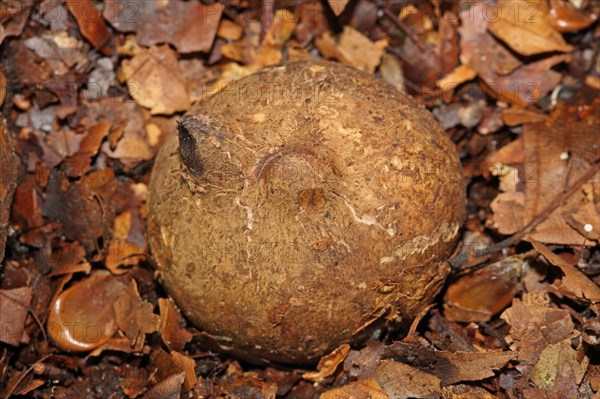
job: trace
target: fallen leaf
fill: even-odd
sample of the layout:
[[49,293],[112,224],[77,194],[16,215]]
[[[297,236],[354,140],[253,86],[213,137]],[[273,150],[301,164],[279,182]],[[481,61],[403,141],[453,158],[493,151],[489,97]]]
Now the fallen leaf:
[[111,127],[111,122],[103,120],[89,128],[80,143],[79,148],[75,154],[69,157],[64,161],[63,168],[70,177],[79,177],[88,172],[92,159],[98,152],[100,148],[100,145],[109,132]]
[[220,22],[217,32],[217,36],[225,39],[234,41],[240,39],[243,33],[243,27],[240,25],[230,20],[223,18]]
[[589,358],[571,347],[571,339],[567,338],[556,344],[549,344],[541,353],[538,360],[531,373],[530,379],[538,388],[558,393],[564,398],[576,396],[578,387],[585,374],[589,362]]
[[399,399],[435,397],[441,394],[441,382],[439,378],[433,375],[412,367],[403,363],[388,360],[384,360],[378,368],[375,374],[375,378],[382,389],[390,398]]
[[560,268],[564,275],[558,289],[565,294],[571,297],[586,301],[590,301],[593,303],[600,303],[600,287],[592,281],[584,274],[561,257],[554,253],[544,245],[534,240],[530,240],[535,249],[541,254],[552,264]]
[[344,64],[366,72],[373,73],[379,64],[383,54],[383,50],[361,33],[351,27],[346,25],[339,37],[335,38],[330,32],[326,32],[320,37],[316,39],[315,45],[324,57],[333,58]]
[[499,3],[498,17],[492,20],[488,24],[489,31],[501,40],[508,44],[512,49],[521,54],[527,56],[550,52],[567,52],[572,51],[572,47],[566,43],[562,36],[553,28],[548,19],[545,11],[541,5],[541,1],[523,0],[513,0]]
[[114,310],[119,328],[134,345],[139,342],[144,342],[145,335],[157,331],[158,327],[159,317],[153,313],[153,308],[152,304],[142,299],[139,294],[135,280],[133,280],[121,294],[120,298],[114,303]]
[[527,294],[523,296],[523,300],[515,298],[511,307],[505,310],[500,317],[510,325],[510,338],[514,341],[510,348],[519,352],[519,363],[516,367],[523,375],[528,376],[539,358],[540,353],[550,344],[556,344],[572,334],[574,327],[568,310],[549,307],[547,298],[539,299],[536,294]]
[[136,32],[139,45],[148,46],[167,42],[174,45],[180,53],[206,52],[211,49],[219,24],[224,6],[218,3],[208,4],[203,4],[198,1],[172,1],[168,2],[137,0],[107,0],[104,4],[103,15],[115,29],[121,32]]
[[325,392],[320,395],[320,399],[350,399],[348,398],[357,399],[391,399],[389,397],[378,383],[375,378],[369,378],[364,380],[354,381],[340,387]]
[[386,347],[384,357],[396,360],[418,368],[436,376],[441,380],[442,387],[464,381],[476,381],[490,377],[494,375],[494,370],[502,368],[508,362],[517,358],[517,352],[457,352],[437,351],[432,349],[404,343],[397,341]]
[[163,380],[151,388],[141,399],[180,399],[182,394],[182,387],[184,383],[186,376],[186,372],[180,372],[182,373],[175,374]]
[[150,109],[152,114],[172,114],[176,112],[188,110],[191,106],[188,92],[181,78],[182,73],[178,63],[176,53],[167,46],[153,46],[147,50],[142,50],[130,60],[124,60],[121,65],[123,78],[127,83],[131,96],[141,105]]
[[165,345],[170,349],[176,351],[182,351],[186,344],[192,340],[193,334],[181,327],[184,320],[176,308],[174,303],[169,297],[168,299],[160,298],[158,301],[160,314],[160,318],[158,326],[158,330]]
[[467,81],[474,79],[477,75],[477,71],[464,64],[461,64],[443,78],[437,81],[436,85],[443,90],[453,90],[457,86]]
[[81,34],[93,44],[96,49],[102,49],[102,52],[106,55],[110,55],[113,53],[107,45],[111,37],[110,33],[107,28],[103,19],[95,4],[90,0],[66,0],[66,7],[76,20],[78,24]]
[[348,344],[343,344],[327,355],[322,357],[318,363],[316,372],[308,372],[303,374],[304,379],[315,382],[323,382],[328,377],[334,374],[338,367],[344,360],[349,353],[350,347]]
[[133,243],[117,239],[111,241],[108,245],[105,263],[106,268],[116,275],[124,274],[128,271],[125,267],[129,267],[137,265],[145,256],[144,250]]
[[401,65],[397,57],[389,53],[385,52],[382,56],[380,70],[382,77],[385,81],[389,83],[396,88],[399,92],[404,92],[404,76]]
[[511,126],[516,126],[524,124],[535,123],[542,123],[546,120],[547,116],[538,112],[533,110],[529,110],[522,107],[512,107],[507,109],[502,112],[502,119],[506,125]]
[[60,244],[58,250],[53,250],[51,262],[52,270],[49,276],[53,276],[83,272],[88,275],[91,270],[91,264],[85,259],[86,252],[82,245],[77,242],[70,243],[66,242]]
[[12,289],[0,290],[0,316],[2,320],[0,332],[0,341],[18,347],[26,336],[24,329],[25,323],[30,307],[33,296],[33,291],[31,287],[21,287]]
[[[6,239],[9,217],[13,196],[17,187],[17,181],[19,174],[19,161],[9,132],[6,127],[6,122],[0,114],[0,263],[4,257]],[[33,192],[29,193],[34,196]]]

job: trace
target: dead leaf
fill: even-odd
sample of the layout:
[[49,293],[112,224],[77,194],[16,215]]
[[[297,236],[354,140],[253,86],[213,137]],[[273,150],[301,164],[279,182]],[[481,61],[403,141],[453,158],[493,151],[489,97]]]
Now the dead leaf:
[[383,50],[361,33],[351,27],[346,25],[339,37],[335,38],[330,32],[326,32],[320,37],[316,39],[315,45],[324,57],[333,58],[344,64],[369,73],[373,73],[379,64],[383,54]]
[[321,358],[317,366],[317,372],[306,372],[302,377],[307,380],[315,382],[323,382],[328,377],[334,374],[340,364],[344,361],[350,350],[350,346],[347,344],[343,344],[327,355]]
[[396,360],[418,368],[436,376],[441,380],[442,387],[464,381],[476,381],[490,377],[494,375],[494,370],[502,368],[508,362],[517,358],[517,352],[457,352],[437,351],[432,349],[404,343],[398,341],[387,346],[384,357]]
[[186,344],[192,340],[193,334],[182,328],[183,319],[182,317],[176,308],[174,303],[169,297],[168,299],[160,298],[158,301],[160,313],[160,318],[158,328],[160,334],[163,341],[168,348],[175,351],[182,351]]
[[577,393],[577,389],[585,374],[590,359],[582,353],[572,348],[571,343],[571,339],[567,338],[556,344],[549,344],[541,353],[538,360],[531,373],[530,379],[538,388],[553,392],[559,393],[561,398],[575,397]]
[[474,79],[478,72],[463,63],[443,78],[437,81],[436,85],[443,90],[453,90],[457,86],[467,81]]
[[557,51],[560,52],[567,52],[572,51],[572,47],[566,43],[562,36],[551,26],[541,1],[523,0],[513,0],[499,3],[498,17],[490,21],[488,25],[489,31],[501,40],[508,44],[514,50],[522,55],[529,56],[537,54]]
[[136,32],[139,44],[147,47],[166,42],[174,45],[180,53],[206,52],[211,49],[219,24],[224,5],[218,3],[208,4],[203,4],[198,1],[173,1],[169,2],[138,0],[107,0],[104,4],[103,15],[115,29],[121,32]]
[[578,299],[595,303],[600,303],[600,288],[584,274],[561,257],[552,252],[544,245],[534,240],[530,240],[535,249],[541,254],[552,264],[560,268],[564,275],[560,284],[559,289],[564,294]]
[[182,392],[182,387],[184,383],[186,376],[186,372],[180,372],[182,373],[175,374],[163,380],[154,386],[144,395],[142,399],[180,399]]
[[355,381],[337,388],[325,392],[320,395],[320,399],[350,399],[348,398],[357,399],[391,399],[389,397],[378,383],[375,378],[369,378],[364,380]]
[[157,331],[158,327],[159,317],[153,313],[153,308],[152,304],[142,299],[139,294],[135,280],[132,280],[120,297],[114,304],[114,310],[119,328],[133,344],[144,341],[145,335]]
[[61,243],[58,250],[53,250],[51,263],[52,267],[52,271],[48,276],[53,276],[83,272],[88,275],[91,270],[91,264],[85,259],[86,252],[82,245],[77,242],[66,243]]
[[538,360],[541,352],[550,344],[556,344],[572,334],[574,327],[568,310],[555,308],[548,306],[548,298],[538,298],[536,294],[525,294],[522,299],[514,298],[512,307],[504,311],[501,316],[510,326],[510,336],[513,341],[511,349],[519,351],[519,364],[516,368],[527,377]]
[[152,114],[172,114],[176,112],[188,110],[191,106],[189,96],[184,83],[181,79],[182,72],[178,63],[176,53],[167,46],[153,46],[147,50],[142,50],[130,60],[124,60],[121,65],[123,80],[126,80],[131,95],[141,105],[150,109]]
[[401,65],[397,57],[389,53],[385,52],[382,56],[380,70],[382,77],[385,81],[389,83],[396,88],[399,92],[404,92],[404,76]]
[[24,329],[25,321],[29,312],[30,307],[33,296],[33,291],[31,287],[21,287],[12,289],[0,290],[0,316],[2,320],[2,327],[0,330],[0,341],[18,347],[26,336]]
[[4,117],[0,114],[0,262],[2,262],[4,255],[9,217],[13,196],[17,187],[17,182],[19,171],[19,160],[17,157],[10,133],[7,129]]
[[65,160],[62,168],[65,169],[70,177],[80,177],[88,172],[93,157],[98,153],[101,143],[108,134],[111,127],[111,122],[103,120],[89,128],[81,141],[78,149],[76,153]]
[[217,36],[229,40],[235,41],[240,39],[243,33],[243,27],[240,25],[230,20],[223,18],[220,22],[217,32]]
[[95,4],[90,0],[66,0],[66,6],[69,11],[75,18],[78,24],[81,34],[93,44],[96,49],[102,49],[102,52],[106,55],[110,55],[113,53],[107,45],[111,37],[110,33],[107,28],[103,19]]
[[538,112],[533,110],[529,110],[522,107],[512,107],[507,109],[502,112],[502,119],[506,125],[511,126],[516,126],[524,124],[535,123],[542,123],[546,120],[547,116]]
[[378,368],[375,374],[375,378],[382,389],[390,398],[399,399],[436,397],[441,394],[440,378],[412,367],[403,363],[388,360],[384,360]]

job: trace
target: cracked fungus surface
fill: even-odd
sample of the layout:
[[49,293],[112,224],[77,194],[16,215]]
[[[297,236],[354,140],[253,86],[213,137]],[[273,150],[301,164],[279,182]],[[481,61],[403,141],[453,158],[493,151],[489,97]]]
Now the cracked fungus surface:
[[191,321],[214,337],[221,348],[242,356],[285,363],[314,361],[343,342],[361,340],[377,319],[396,310],[405,324],[433,300],[449,271],[445,261],[454,249],[465,214],[461,167],[453,145],[427,110],[379,79],[332,62],[312,62],[270,68],[235,82],[185,115],[177,133],[170,134],[157,157],[151,179],[148,224],[150,243],[164,286]]

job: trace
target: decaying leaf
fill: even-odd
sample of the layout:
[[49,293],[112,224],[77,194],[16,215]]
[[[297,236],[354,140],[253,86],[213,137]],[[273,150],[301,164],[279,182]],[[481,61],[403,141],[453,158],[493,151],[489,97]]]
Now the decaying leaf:
[[320,395],[320,399],[346,399],[350,398],[363,399],[391,399],[389,397],[378,383],[375,378],[370,378],[352,382],[341,387],[330,390]]
[[437,351],[427,348],[400,342],[394,342],[386,348],[384,357],[391,358],[413,366],[436,376],[441,380],[442,387],[464,381],[475,381],[494,376],[494,370],[502,368],[508,362],[517,358],[518,352],[457,352]]
[[9,216],[13,195],[17,186],[17,181],[19,170],[19,163],[9,131],[6,128],[6,123],[3,116],[0,115],[0,263],[4,257],[6,238]]
[[157,331],[159,318],[153,312],[153,308],[152,304],[142,299],[139,294],[135,280],[132,280],[118,300],[114,304],[114,309],[119,328],[133,344],[144,341],[145,335]]
[[321,37],[316,39],[315,44],[324,57],[337,59],[340,62],[366,72],[373,73],[380,62],[383,52],[383,48],[374,43],[361,33],[349,26],[345,26],[343,31],[340,36],[336,38],[329,32],[325,32]]
[[152,114],[171,114],[175,112],[188,110],[191,105],[188,92],[181,78],[182,73],[178,63],[176,53],[167,46],[153,46],[147,50],[142,50],[130,60],[124,60],[122,64],[122,77],[127,83],[131,96],[138,101],[140,105],[150,109]]
[[96,49],[102,49],[106,55],[111,55],[111,50],[107,45],[111,37],[103,18],[93,2],[90,0],[66,0],[66,7],[76,19],[82,35],[92,43]]
[[384,392],[391,398],[403,399],[414,398],[423,398],[434,397],[441,393],[440,379],[434,375],[427,373],[403,363],[388,360],[384,360],[375,373],[375,379]]
[[498,17],[488,23],[488,29],[497,37],[505,42],[514,50],[523,55],[527,56],[555,51],[564,52],[572,51],[572,47],[566,43],[562,36],[552,26],[547,17],[547,2],[538,0],[512,0],[499,3]]
[[0,331],[0,341],[17,347],[21,342],[29,340],[24,331],[24,326],[26,318],[29,312],[31,301],[33,297],[33,291],[31,287],[22,287],[6,290],[0,290],[0,316],[2,320],[2,328]]
[[159,301],[160,318],[158,328],[163,341],[168,348],[175,351],[182,351],[186,344],[192,340],[193,335],[189,332],[180,326],[183,321],[182,317],[176,308],[174,303],[170,298],[166,299],[160,298]]
[[344,344],[339,347],[329,354],[321,358],[317,367],[318,372],[309,372],[304,374],[303,378],[310,381],[319,382],[323,382],[328,377],[334,374],[338,367],[344,360],[349,353],[350,347],[348,344]]
[[223,7],[220,3],[204,4],[198,1],[173,1],[169,2],[138,0],[107,0],[104,5],[103,15],[115,29],[121,32],[137,32],[137,42],[144,46],[151,46],[166,42],[174,45],[180,53],[206,52],[211,49],[221,17]]
[[560,268],[564,275],[558,289],[566,295],[576,298],[580,300],[589,301],[593,303],[600,303],[600,287],[592,281],[584,274],[558,255],[554,253],[544,245],[534,240],[530,240],[536,250],[541,254],[551,263]]

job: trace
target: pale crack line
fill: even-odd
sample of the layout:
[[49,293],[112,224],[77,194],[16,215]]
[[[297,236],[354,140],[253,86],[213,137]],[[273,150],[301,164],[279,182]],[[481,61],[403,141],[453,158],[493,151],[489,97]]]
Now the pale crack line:
[[390,236],[394,236],[394,232],[393,229],[387,229],[382,225],[372,216],[367,214],[363,214],[359,219],[355,208],[346,197],[335,192],[331,192],[336,196],[342,199],[350,211],[352,215],[354,220],[358,223],[379,228],[384,231]]

